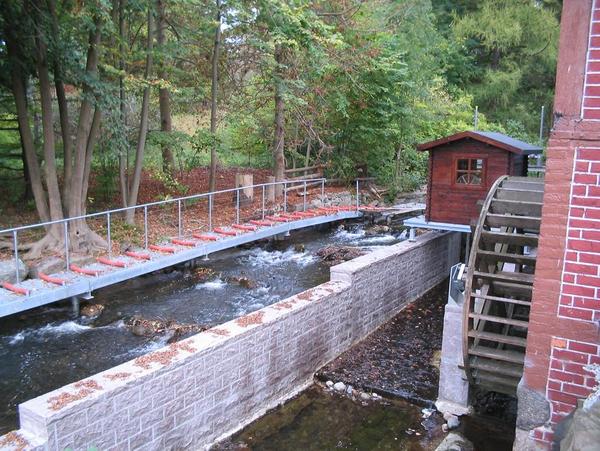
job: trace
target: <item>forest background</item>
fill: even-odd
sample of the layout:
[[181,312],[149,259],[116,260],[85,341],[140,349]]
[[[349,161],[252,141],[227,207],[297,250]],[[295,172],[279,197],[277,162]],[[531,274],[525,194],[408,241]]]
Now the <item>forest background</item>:
[[[416,144],[473,127],[474,109],[478,107],[478,128],[502,132],[538,144],[541,106],[545,106],[545,132],[550,127],[561,4],[560,0],[96,0],[13,0],[3,3],[0,18],[0,205],[4,225],[19,223],[24,212],[43,220],[75,216],[108,206],[135,205],[149,180],[159,181],[163,188],[152,195],[155,200],[190,193],[184,175],[203,167],[208,189],[216,185],[220,172],[232,167],[266,168],[281,180],[287,168],[328,162],[327,177],[350,181],[361,167],[391,194],[416,189],[426,181],[426,155],[416,151]],[[83,224],[74,232],[89,239],[90,233]]]

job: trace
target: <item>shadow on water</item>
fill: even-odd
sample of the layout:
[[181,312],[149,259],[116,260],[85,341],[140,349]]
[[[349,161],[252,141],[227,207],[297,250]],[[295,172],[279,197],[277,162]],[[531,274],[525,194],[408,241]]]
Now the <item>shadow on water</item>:
[[322,389],[318,386],[314,385],[298,396],[259,419],[228,440],[213,447],[213,451],[233,450],[278,451],[298,450],[315,451],[340,449],[347,450],[405,450],[418,451],[431,449],[441,439],[439,420],[432,417],[423,421],[420,408],[402,401],[372,402],[363,404]]

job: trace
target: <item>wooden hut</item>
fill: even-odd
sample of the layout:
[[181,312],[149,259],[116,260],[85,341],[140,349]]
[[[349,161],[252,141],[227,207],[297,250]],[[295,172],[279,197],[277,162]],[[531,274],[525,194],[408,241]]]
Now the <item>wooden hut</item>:
[[479,212],[478,202],[484,199],[494,181],[503,175],[526,176],[528,155],[542,153],[542,148],[496,132],[466,131],[419,145],[417,150],[429,152],[429,170],[426,213],[425,220],[429,222],[469,225],[473,219],[477,219]]

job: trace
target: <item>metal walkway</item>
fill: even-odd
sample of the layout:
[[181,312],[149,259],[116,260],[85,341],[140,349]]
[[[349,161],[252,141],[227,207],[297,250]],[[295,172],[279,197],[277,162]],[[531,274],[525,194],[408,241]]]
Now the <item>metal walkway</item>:
[[[289,180],[246,186],[172,199],[42,223],[0,230],[0,236],[8,236],[12,238],[15,267],[15,279],[19,281],[19,234],[40,228],[61,227],[64,234],[63,270],[51,274],[39,273],[38,277],[14,283],[0,279],[0,317],[6,316],[65,299],[89,298],[94,290],[111,285],[142,275],[243,244],[311,226],[359,217],[366,213],[376,213],[391,209],[366,206],[359,206],[359,180],[356,181],[356,192],[351,197],[351,205],[333,207],[307,208],[310,195],[307,186],[315,187],[313,194],[325,195],[325,178],[300,180]],[[106,221],[107,243],[106,255],[97,257],[92,263],[79,266],[71,263],[69,230],[75,220],[99,220]],[[143,245],[136,251],[126,251],[119,255],[113,255],[113,237],[111,233],[111,220],[114,227],[114,218],[128,210],[143,215]],[[150,207],[165,207],[169,205],[176,207],[177,225],[176,235],[159,243],[150,243],[148,216]],[[206,200],[206,218],[205,231],[183,229],[186,204]],[[231,207],[231,201],[235,207],[235,219],[233,223],[221,227],[213,225],[214,210]],[[301,211],[288,212],[288,191],[296,193],[300,187],[304,191],[294,195],[302,198],[302,203],[294,208]],[[242,201],[253,210],[248,217],[241,219],[242,214],[249,214],[241,208]],[[215,206],[215,200],[223,194],[229,203]],[[275,198],[277,191],[282,198],[282,203]],[[262,197],[254,196],[255,190],[262,193]],[[268,215],[275,210],[279,212]]]
[[256,230],[242,230],[231,227],[225,228],[215,228],[229,234],[219,234],[214,231],[203,234],[203,239],[174,239],[184,245],[172,243],[162,246],[152,246],[135,254],[138,258],[127,255],[121,255],[102,260],[111,264],[99,262],[75,268],[71,265],[71,271],[64,271],[47,276],[48,281],[40,279],[28,279],[16,285],[18,289],[26,290],[27,294],[19,294],[0,287],[0,317],[2,317],[72,297],[87,297],[95,290],[145,274],[236,246],[311,226],[347,219],[360,217],[362,213],[357,210],[349,211],[339,210],[330,212],[309,210],[304,213],[312,214],[301,219],[295,219],[290,215],[280,215],[273,217],[286,222],[265,221],[263,226],[255,226]]

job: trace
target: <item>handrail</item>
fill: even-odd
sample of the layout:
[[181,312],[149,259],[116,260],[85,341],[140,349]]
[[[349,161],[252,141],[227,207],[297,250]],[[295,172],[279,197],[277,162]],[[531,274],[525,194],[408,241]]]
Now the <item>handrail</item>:
[[232,188],[210,192],[169,199],[130,206],[77,216],[64,218],[56,220],[21,226],[0,230],[0,235],[41,227],[59,224],[67,222],[96,217],[105,216],[108,214],[119,213],[134,209],[146,208],[170,203],[174,203],[213,196],[230,192],[235,192],[246,189],[264,187],[277,185],[304,182],[308,183],[313,182],[320,182],[324,183],[328,180],[322,177],[303,180],[287,180],[242,186],[236,188]]

